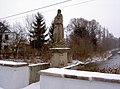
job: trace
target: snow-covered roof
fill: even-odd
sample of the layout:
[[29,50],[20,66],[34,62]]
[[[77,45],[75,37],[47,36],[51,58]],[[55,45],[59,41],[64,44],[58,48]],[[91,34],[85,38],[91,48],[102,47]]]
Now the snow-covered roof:
[[110,74],[102,73],[94,72],[82,71],[72,70],[66,69],[60,68],[62,69],[58,68],[48,68],[50,69],[42,70],[41,69],[41,73],[42,75],[53,76],[57,76],[67,78],[77,79],[86,80],[93,81],[91,80],[100,81],[109,82],[113,82],[116,83],[114,82],[120,83],[120,75],[116,74]]
[[29,65],[25,62],[16,62],[10,61],[0,60],[0,65],[3,66],[7,66],[16,67],[25,66]]

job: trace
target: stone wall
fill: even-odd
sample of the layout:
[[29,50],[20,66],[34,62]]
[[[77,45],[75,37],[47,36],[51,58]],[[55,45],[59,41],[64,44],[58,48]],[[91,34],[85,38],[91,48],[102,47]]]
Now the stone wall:
[[26,63],[14,62],[8,61],[4,61],[0,60],[0,87],[2,87],[4,89],[20,89],[29,85],[29,71],[28,64]]
[[41,74],[40,79],[41,77],[40,89],[120,89],[120,75],[114,74],[107,74],[103,73],[91,72],[82,71],[72,70],[65,69],[53,68],[49,68],[51,69],[43,70],[42,69]]
[[29,84],[36,82],[38,82],[40,79],[40,75],[39,71],[45,69],[49,68],[51,66],[47,63],[39,63],[37,64],[30,64],[29,67],[30,76],[29,80]]

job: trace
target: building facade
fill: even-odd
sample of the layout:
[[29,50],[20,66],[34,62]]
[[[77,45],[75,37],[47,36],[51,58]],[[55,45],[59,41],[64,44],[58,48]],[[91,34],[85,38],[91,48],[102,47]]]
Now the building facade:
[[1,43],[2,41],[1,45],[1,49],[3,50],[6,49],[10,49],[10,47],[15,41],[17,37],[17,34],[15,32],[11,32],[7,31],[1,34],[0,35],[1,38],[0,39],[2,39]]

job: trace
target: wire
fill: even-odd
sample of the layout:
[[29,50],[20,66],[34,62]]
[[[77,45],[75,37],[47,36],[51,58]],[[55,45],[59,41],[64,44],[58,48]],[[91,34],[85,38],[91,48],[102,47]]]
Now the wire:
[[[65,1],[64,1],[50,5],[39,8],[32,10],[20,13],[8,16],[1,18],[0,19],[5,19],[13,17],[27,13],[32,12],[37,10],[46,8],[60,4],[65,3],[73,0],[67,0]],[[85,1],[78,3],[66,6],[60,8],[65,8],[74,6],[86,3],[91,2],[96,0],[88,0],[86,1]],[[41,13],[49,12],[57,9],[51,9],[53,10],[44,11]]]
[[42,9],[50,7],[61,4],[71,1],[72,0],[67,0],[65,1],[64,1],[57,3],[46,6],[35,9],[23,12],[16,14],[4,17],[0,18],[0,19],[4,19],[9,18],[20,15],[31,12]]
[[[65,8],[74,6],[86,3],[91,2],[96,0],[88,0],[86,1],[80,2],[78,3],[65,6],[59,8]],[[55,10],[57,9],[55,9],[51,9],[49,10],[40,12],[43,13],[49,12]]]
[[91,2],[96,0],[86,0],[88,1],[84,1],[79,3],[66,6],[62,7],[63,8],[71,7],[74,6],[86,3]]

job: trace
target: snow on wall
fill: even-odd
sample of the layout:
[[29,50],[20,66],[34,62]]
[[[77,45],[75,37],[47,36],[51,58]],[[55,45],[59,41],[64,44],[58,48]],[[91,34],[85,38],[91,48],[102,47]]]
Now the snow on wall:
[[11,64],[9,66],[9,63],[7,63],[7,66],[4,66],[2,63],[0,66],[0,87],[2,87],[4,89],[19,89],[24,87],[28,85],[29,83],[29,70],[28,66],[20,66],[19,64],[19,68],[17,64],[17,67],[15,63],[15,66]]
[[28,64],[24,62],[18,62],[8,61],[0,60],[0,65],[6,65],[11,66],[9,65],[13,66],[26,65]]
[[93,72],[78,71],[74,70],[63,69],[53,68],[49,68],[51,69],[43,70],[42,69],[41,73],[40,80],[41,78],[40,85],[40,89],[120,89],[120,75],[112,74],[108,74]]
[[4,89],[2,88],[0,87],[0,89]]

